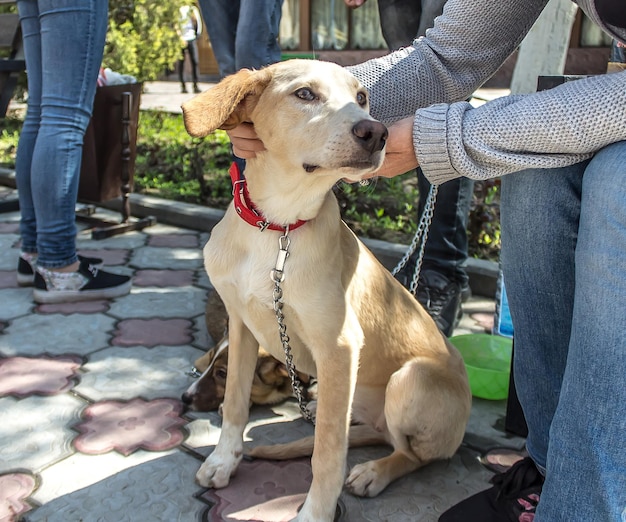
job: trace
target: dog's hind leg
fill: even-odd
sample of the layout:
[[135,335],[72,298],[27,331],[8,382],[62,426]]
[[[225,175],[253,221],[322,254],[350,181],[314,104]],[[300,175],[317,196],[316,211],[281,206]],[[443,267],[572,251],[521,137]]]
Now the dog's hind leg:
[[[246,451],[246,455],[255,458],[278,460],[286,460],[304,457],[311,456],[314,448],[314,437],[310,436],[286,443],[261,446],[256,447]],[[350,426],[349,439],[349,448],[384,444],[386,440],[380,431],[368,425],[355,425]]]
[[[392,375],[386,387],[384,411],[385,421],[394,450],[388,457],[358,465],[352,469],[346,483],[347,488],[355,495],[372,497],[380,493],[391,482],[435,460],[451,457],[461,443],[470,407],[469,400],[464,400],[463,379],[452,376],[447,367],[432,359],[423,357],[410,361]],[[461,381],[457,386],[455,380]]]
[[243,434],[249,415],[249,406],[251,387],[255,369],[258,349],[258,343],[250,332],[240,320],[231,316],[229,324],[229,350],[228,359],[229,367],[238,369],[229,373],[227,378],[223,410],[223,419],[221,435],[217,445],[213,452],[209,455],[196,474],[196,480],[201,486],[219,488],[227,486],[230,480],[243,456]]

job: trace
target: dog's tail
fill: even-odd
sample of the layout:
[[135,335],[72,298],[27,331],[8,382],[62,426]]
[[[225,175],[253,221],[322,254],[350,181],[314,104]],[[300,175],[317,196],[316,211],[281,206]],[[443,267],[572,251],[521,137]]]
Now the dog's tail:
[[[303,457],[311,456],[313,452],[314,442],[314,437],[310,436],[287,443],[262,446],[258,446],[245,452],[248,457],[276,460],[285,460]],[[349,432],[349,437],[348,441],[349,447],[358,447],[374,445],[379,445],[387,443],[383,434],[372,427],[368,425],[351,425]]]

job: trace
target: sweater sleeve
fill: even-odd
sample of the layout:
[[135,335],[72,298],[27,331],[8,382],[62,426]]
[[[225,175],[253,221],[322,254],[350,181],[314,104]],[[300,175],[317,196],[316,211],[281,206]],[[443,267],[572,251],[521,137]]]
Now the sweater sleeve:
[[519,44],[546,4],[544,0],[493,3],[489,0],[448,0],[442,15],[424,38],[417,39],[410,47],[351,68],[352,72],[367,86],[371,94],[372,114],[387,124],[414,115],[413,140],[416,156],[425,175],[433,183],[438,184],[462,176],[477,179],[496,177],[527,168],[556,168],[583,161],[605,145],[626,139],[626,73],[599,76],[570,82],[550,90],[526,95],[502,97],[475,109],[463,101],[490,76]]
[[528,168],[556,168],[574,164],[590,157],[598,150],[612,143],[626,139],[626,72],[597,76],[569,82],[550,90],[526,95],[507,96],[473,109],[467,102],[434,105],[416,112],[413,137],[417,158],[425,174],[432,183],[438,184],[460,176],[476,179],[492,178]]
[[428,30],[425,36],[415,40],[412,45],[382,57],[348,68],[368,89],[370,93],[372,115],[383,122],[388,123],[413,115],[416,109],[443,102],[449,103],[466,99],[496,71],[506,59],[518,46],[546,4],[548,0],[534,0],[499,2],[488,0],[448,0],[440,17],[436,18],[434,27]]

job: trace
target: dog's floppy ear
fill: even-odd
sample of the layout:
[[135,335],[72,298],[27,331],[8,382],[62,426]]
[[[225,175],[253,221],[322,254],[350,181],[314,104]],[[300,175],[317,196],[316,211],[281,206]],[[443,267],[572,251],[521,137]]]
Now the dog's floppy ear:
[[215,86],[186,102],[182,106],[186,130],[193,137],[203,137],[217,129],[227,130],[233,128],[242,122],[249,121],[249,115],[255,105],[258,98],[271,79],[271,73],[269,69],[253,70],[243,69],[238,72],[226,77]]

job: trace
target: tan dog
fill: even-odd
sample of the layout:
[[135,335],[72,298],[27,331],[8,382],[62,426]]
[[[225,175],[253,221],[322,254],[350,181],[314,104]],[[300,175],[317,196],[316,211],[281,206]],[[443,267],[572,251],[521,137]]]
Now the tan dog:
[[[247,191],[243,182],[236,182],[235,202],[212,232],[204,251],[205,265],[211,281],[223,299],[229,316],[229,367],[239,369],[227,379],[220,441],[195,475],[200,485],[219,488],[227,486],[243,455],[243,432],[248,419],[249,398],[259,343],[277,359],[283,356],[283,337],[278,335],[276,305],[283,319],[296,368],[318,378],[315,440],[278,446],[258,447],[249,453],[258,457],[285,458],[312,451],[312,485],[296,520],[312,522],[332,521],[344,481],[354,495],[375,496],[394,480],[433,460],[450,458],[461,443],[471,407],[471,396],[462,359],[414,297],[398,283],[342,221],[332,186],[343,178],[355,182],[378,170],[383,160],[387,129],[369,115],[367,92],[352,75],[336,64],[309,60],[288,60],[260,70],[238,72],[183,105],[186,128],[192,136],[204,136],[219,128],[230,128],[244,121],[250,121],[267,149],[246,163]],[[354,466],[345,482],[346,459],[349,440],[351,445],[385,443],[394,446],[390,456]]]
[[[224,399],[228,370],[228,337],[224,337],[217,345],[195,361],[194,367],[202,373],[183,394],[181,398],[187,409],[193,411],[207,411],[218,410],[222,413],[221,405]],[[280,403],[293,396],[292,384],[285,365],[260,347],[257,358],[250,396],[250,405],[270,405]],[[301,373],[297,374],[303,385],[308,386],[310,382],[310,377]]]

